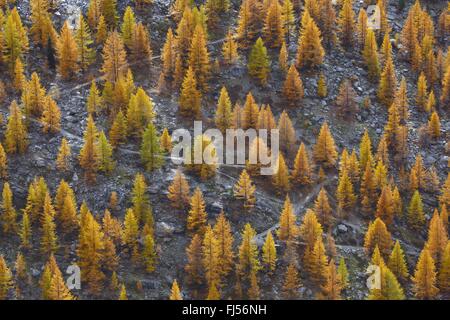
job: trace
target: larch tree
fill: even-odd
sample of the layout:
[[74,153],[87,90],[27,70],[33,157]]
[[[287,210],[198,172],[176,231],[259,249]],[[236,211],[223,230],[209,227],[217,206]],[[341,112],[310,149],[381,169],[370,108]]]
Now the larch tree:
[[98,169],[99,163],[98,137],[98,131],[94,122],[93,118],[89,114],[86,127],[84,134],[84,145],[80,151],[79,158],[80,165],[85,171],[85,176],[87,180],[91,182],[95,180],[95,175]]
[[366,38],[368,26],[368,18],[366,10],[363,8],[361,8],[358,15],[357,20],[356,32],[358,45],[360,49],[363,49],[366,42]]
[[394,206],[392,193],[391,188],[389,185],[385,185],[382,189],[381,193],[378,199],[376,211],[375,215],[383,220],[387,225],[391,225],[393,221],[394,215]]
[[[203,181],[215,176],[217,167],[217,151],[211,138],[203,134],[195,137],[192,150],[186,151],[185,160],[186,166],[188,170],[196,174]],[[201,163],[195,163],[196,156],[195,156],[194,152],[198,152],[195,150],[201,150],[203,157]]]
[[101,11],[102,10],[101,3],[99,0],[90,0],[89,3],[87,11],[87,20],[89,24],[90,28],[94,30],[97,26],[99,22],[100,16],[102,16]]
[[380,276],[380,287],[376,286],[369,291],[368,300],[404,300],[405,298],[403,290],[400,284],[395,276],[389,268],[383,263],[379,264]]
[[342,43],[345,48],[349,48],[353,46],[354,35],[355,31],[355,14],[352,7],[352,0],[343,0],[343,4],[340,12],[338,22],[340,29],[340,39]]
[[22,114],[18,105],[14,99],[10,106],[7,128],[6,128],[4,145],[7,153],[19,153],[23,154],[26,150],[28,145],[27,132],[26,126],[23,122],[22,118]]
[[189,115],[192,117],[197,118],[201,115],[201,93],[198,89],[194,71],[191,67],[189,67],[184,78],[181,89],[179,100],[179,109],[181,114],[186,116]]
[[152,59],[152,52],[149,35],[147,30],[145,26],[140,22],[136,26],[133,35],[131,46],[131,53],[132,59],[138,63],[141,63],[148,66]]
[[257,1],[251,0],[242,1],[239,12],[238,26],[237,33],[239,39],[242,47],[247,48],[254,39],[257,33],[260,26],[259,19],[264,15],[258,16],[260,10],[259,6],[261,5]]
[[299,68],[305,67],[310,68],[318,66],[322,64],[325,54],[325,52],[322,46],[321,32],[307,10],[305,10],[303,16],[301,20],[301,26],[300,35],[298,41],[298,47],[296,57],[296,66]]
[[194,192],[191,198],[190,203],[190,209],[188,213],[187,222],[187,226],[188,230],[197,232],[202,233],[204,232],[207,216],[205,209],[205,203],[203,197],[202,191],[197,187]]
[[138,172],[135,177],[132,192],[132,196],[133,212],[138,222],[138,223],[143,222],[149,224],[149,226],[153,228],[153,214],[151,205],[150,200],[147,193],[147,186],[144,175]]
[[[286,73],[288,70],[288,53],[286,45],[286,42],[283,41],[279,52],[278,62],[280,70],[284,73]],[[290,0],[286,0],[288,1]]]
[[139,245],[138,241],[139,237],[139,221],[134,212],[132,208],[127,208],[124,219],[124,226],[122,238],[123,244],[125,245],[126,251],[131,258],[132,263],[137,263],[138,257],[138,252]]
[[322,73],[321,73],[318,80],[317,91],[317,95],[321,98],[325,98],[327,95],[327,83],[325,77],[326,76]]
[[205,230],[202,247],[202,253],[203,257],[202,261],[205,272],[206,283],[210,286],[212,285],[219,286],[221,285],[220,269],[218,256],[219,254],[218,248],[219,249],[217,240],[215,237],[213,230],[209,224]]
[[417,85],[417,89],[416,98],[415,100],[418,107],[425,111],[426,110],[427,98],[427,90],[428,86],[426,78],[423,72],[421,72],[418,79]]
[[278,238],[283,241],[295,241],[298,237],[299,233],[299,229],[296,223],[296,218],[293,207],[290,200],[289,196],[287,195],[284,203],[283,208],[280,214],[279,224],[279,228],[277,232]]
[[98,88],[95,81],[96,80],[92,80],[90,88],[89,95],[87,99],[87,105],[86,103],[87,112],[91,114],[97,114],[100,110],[103,104]]
[[434,261],[428,249],[424,248],[419,257],[416,267],[414,275],[412,278],[413,284],[413,290],[416,298],[421,299],[427,299],[427,300],[435,298],[439,290],[436,286],[437,278],[437,274]]
[[7,298],[9,292],[13,287],[13,278],[12,273],[8,266],[7,265],[3,255],[0,255],[0,300],[3,300]]
[[114,170],[115,166],[115,162],[113,159],[113,151],[112,147],[107,138],[104,132],[105,131],[101,131],[98,138],[98,170],[109,174],[110,173]]
[[277,256],[275,244],[271,231],[270,230],[267,234],[264,244],[262,248],[262,258],[263,262],[267,268],[267,269],[270,275],[271,274],[275,271],[276,266]]
[[242,114],[242,129],[257,128],[257,125],[259,113],[259,108],[251,92],[249,92],[246,97],[245,103],[243,107]]
[[45,47],[47,45],[48,39],[50,35],[52,24],[50,15],[49,10],[49,4],[48,0],[31,0],[30,3],[31,13],[31,17],[32,25],[30,29],[34,42],[39,44]]
[[279,153],[276,162],[276,166],[274,170],[275,172],[273,176],[272,177],[272,182],[276,189],[278,193],[287,193],[291,188],[290,178],[288,166],[287,167],[286,162],[282,153]]
[[170,300],[183,300],[182,296],[178,283],[176,279],[175,278],[172,284],[171,291],[171,293],[169,299]]
[[106,41],[108,32],[107,30],[107,26],[103,15],[101,15],[98,21],[96,28],[95,40],[96,44],[102,44]]
[[364,133],[361,139],[360,146],[360,150],[359,154],[360,158],[360,167],[362,168],[366,168],[368,162],[372,168],[373,164],[372,145],[370,137],[367,129],[365,129]]
[[44,109],[40,120],[43,126],[42,130],[45,133],[56,133],[60,131],[61,127],[61,112],[58,106],[54,100],[48,95],[45,99]]
[[407,220],[409,225],[413,228],[418,230],[422,227],[425,221],[425,219],[423,211],[423,205],[422,200],[420,194],[418,190],[415,190],[408,207],[408,211]]
[[331,259],[326,269],[325,274],[325,283],[322,287],[322,295],[323,299],[330,300],[340,300],[341,298],[342,283],[340,280],[339,274],[336,268],[334,259]]
[[289,69],[283,86],[283,94],[286,100],[290,106],[294,106],[300,104],[304,96],[304,90],[302,81],[296,67],[292,64]]
[[340,283],[341,289],[344,289],[348,287],[349,283],[349,275],[348,270],[346,265],[345,260],[342,256],[339,261],[339,265],[337,270],[338,274],[339,281]]
[[88,289],[91,294],[98,295],[101,291],[103,287],[103,281],[106,277],[101,269],[101,262],[103,259],[103,251],[105,247],[104,240],[103,242],[104,235],[98,222],[94,218],[87,207],[84,216],[84,221],[80,229],[78,245],[77,249],[78,261],[81,269],[83,282],[88,285]]
[[164,128],[160,138],[160,143],[161,151],[166,154],[168,154],[172,151],[173,147],[172,142],[172,138],[167,128]]
[[258,248],[254,241],[254,239],[256,232],[248,222],[243,229],[242,236],[242,241],[239,247],[239,261],[237,265],[237,268],[240,274],[248,278],[253,274],[257,273],[260,268],[260,263],[258,257]]
[[56,161],[56,165],[57,169],[63,171],[68,170],[69,166],[69,163],[71,155],[71,149],[69,144],[66,138],[63,137],[61,141],[61,145],[60,145]]
[[191,46],[189,51],[188,64],[194,73],[196,80],[197,85],[198,85],[202,92],[206,92],[208,88],[208,81],[210,73],[210,68],[209,53],[207,49],[206,42],[206,37],[203,29],[199,24],[195,28],[192,38]]
[[189,203],[190,199],[189,195],[190,191],[189,190],[189,186],[188,182],[183,174],[180,169],[177,169],[172,182],[168,188],[168,197],[171,202],[171,205],[176,208],[181,209],[185,208]]
[[434,111],[436,103],[436,98],[434,92],[434,90],[431,90],[428,95],[428,97],[426,101],[425,107],[424,108],[426,112],[430,113]]
[[250,176],[244,168],[241,173],[238,181],[235,185],[233,189],[234,196],[238,199],[242,199],[244,202],[244,208],[248,210],[254,206],[256,199],[254,194],[256,189],[252,182]]
[[336,28],[337,30],[336,12],[334,8],[334,4],[332,0],[322,0],[321,3],[321,8],[319,16],[316,20],[321,31],[323,38],[323,42],[326,47],[330,49],[334,45],[337,43]]
[[306,185],[313,183],[312,170],[312,166],[305,144],[302,142],[299,148],[294,161],[294,167],[292,173],[292,180],[295,184]]
[[109,33],[103,48],[103,64],[101,70],[107,80],[114,83],[121,77],[126,75],[127,67],[127,58],[126,53],[122,39],[116,30]]
[[16,91],[20,93],[21,93],[24,88],[26,85],[26,78],[24,72],[24,66],[20,58],[17,58],[15,64],[14,74],[13,81],[13,86]]
[[281,8],[281,12],[282,26],[286,36],[288,44],[290,42],[291,36],[295,28],[295,20],[294,7],[293,3],[289,0],[284,0],[286,1],[282,1]]
[[142,255],[143,264],[144,264],[146,272],[151,273],[155,271],[156,265],[157,256],[156,247],[153,235],[151,232],[150,234],[146,234],[144,237]]
[[39,77],[37,73],[33,72],[31,76],[30,81],[24,85],[24,88],[22,92],[22,103],[24,107],[24,112],[26,116],[30,116],[41,117],[46,101],[46,92],[42,85],[41,85]]
[[202,284],[204,278],[203,276],[204,272],[202,260],[203,257],[202,252],[202,237],[197,233],[193,236],[189,245],[186,249],[187,260],[188,262],[184,269],[187,274],[187,282],[193,285],[198,285]]
[[169,28],[166,35],[165,42],[163,46],[161,55],[162,65],[162,71],[165,78],[167,81],[172,82],[175,70],[175,55],[176,57],[175,38],[173,32],[171,28]]
[[127,6],[123,15],[123,21],[121,27],[121,33],[124,44],[129,48],[131,48],[132,40],[134,31],[136,26],[136,22],[135,15],[131,7]]
[[364,245],[366,252],[369,256],[373,251],[373,249],[377,246],[383,255],[387,256],[390,252],[392,245],[392,240],[390,232],[388,231],[384,222],[380,218],[376,218],[373,222],[370,223],[364,239]]
[[234,36],[231,32],[230,29],[227,34],[226,39],[222,47],[222,52],[223,62],[228,65],[234,64],[237,60],[238,60],[239,56],[237,49],[238,49],[238,45],[234,38]]
[[117,26],[118,21],[117,6],[117,0],[100,0],[100,10],[102,14],[105,18],[105,20],[110,28],[113,29]]
[[450,173],[448,173],[445,182],[442,187],[441,190],[441,194],[439,198],[439,199],[441,206],[443,206],[450,207]]
[[90,29],[84,18],[82,14],[80,14],[78,23],[78,27],[75,33],[75,40],[78,47],[79,57],[79,64],[82,71],[86,70],[92,63],[95,59],[95,52],[92,47],[93,41]]
[[352,208],[356,202],[357,197],[354,193],[353,185],[350,179],[346,169],[344,169],[339,178],[338,186],[336,192],[336,197],[338,201],[338,205],[341,210],[347,210]]
[[317,239],[322,236],[323,230],[321,225],[318,220],[316,215],[313,210],[307,209],[305,216],[299,230],[301,239],[307,244],[305,249],[303,261],[308,264],[311,262],[311,257],[313,249]]
[[143,134],[140,153],[141,153],[141,159],[147,171],[151,171],[156,169],[161,166],[163,161],[161,148],[159,140],[160,140],[155,127],[152,123],[149,123]]
[[265,42],[269,44],[269,46],[275,48],[280,46],[283,40],[285,31],[284,26],[282,14],[282,9],[280,4],[277,0],[273,0],[269,2],[264,23],[263,31]]
[[398,240],[397,240],[390,256],[388,262],[389,269],[393,272],[396,277],[401,280],[407,280],[409,276],[409,273],[407,265],[405,260],[405,256],[403,251]]
[[352,87],[350,80],[346,79],[341,82],[339,89],[339,93],[336,99],[336,105],[338,114],[347,119],[351,119],[355,115],[358,110],[358,105],[356,101],[356,93]]
[[322,187],[319,192],[314,204],[314,211],[316,214],[320,223],[325,226],[330,226],[332,221],[332,209],[329,203],[328,196],[326,190]]
[[226,218],[223,210],[219,215],[217,219],[213,229],[215,238],[217,239],[218,253],[218,259],[219,271],[221,278],[226,277],[230,273],[233,268],[234,259],[233,244],[234,240],[231,229],[231,226],[229,222]]
[[441,104],[444,105],[448,105],[450,102],[450,65],[448,65],[445,72],[444,76],[442,80],[442,91],[440,99]]
[[80,57],[79,55],[80,53],[76,42],[69,25],[68,21],[66,21],[61,30],[58,43],[57,44],[57,51],[59,64],[58,65],[58,70],[62,77],[66,79],[73,77],[79,69],[78,61]]
[[7,179],[8,177],[8,161],[7,156],[2,144],[0,142],[0,178],[3,179]]
[[440,217],[437,209],[435,209],[432,219],[430,220],[428,232],[428,239],[425,246],[429,251],[431,255],[435,261],[441,261],[448,241],[447,231],[444,226],[443,222]]
[[326,278],[326,271],[328,264],[328,260],[322,238],[318,237],[311,252],[309,259],[305,259],[306,268],[311,276],[312,280],[318,285],[324,285]]
[[41,253],[48,255],[57,251],[58,245],[58,239],[56,233],[56,225],[54,221],[55,211],[53,206],[51,202],[51,196],[47,193],[45,197],[43,209],[43,215],[41,218],[41,237],[40,241],[41,247]]
[[262,39],[258,38],[251,50],[248,61],[248,66],[247,64],[249,75],[256,79],[264,86],[267,82],[267,78],[270,71],[269,57],[268,56],[266,47],[265,47]]
[[232,128],[232,110],[231,101],[226,87],[222,87],[217,104],[217,107],[215,117],[215,123],[218,129],[225,133],[226,129]]
[[392,57],[388,56],[381,76],[378,91],[378,97],[383,104],[387,107],[391,105],[394,100],[395,96],[395,92],[397,85],[397,79],[395,73],[395,69]]
[[368,27],[367,32],[365,39],[364,48],[362,54],[364,58],[368,71],[369,79],[374,82],[378,77],[380,73],[380,66],[378,58],[378,46],[376,40],[374,31]]
[[285,109],[281,114],[278,122],[279,138],[279,143],[280,151],[284,153],[287,157],[295,150],[294,147],[296,143],[296,132],[291,120]]
[[17,213],[14,207],[13,202],[13,195],[9,183],[5,182],[3,186],[2,197],[1,209],[0,220],[2,223],[2,229],[5,234],[14,234],[18,231],[17,218]]
[[442,292],[446,292],[447,294],[450,290],[450,242],[447,242],[441,261],[440,266],[438,278],[439,282],[439,287],[441,291]]
[[291,263],[287,266],[286,272],[284,276],[284,281],[282,290],[283,296],[286,299],[295,299],[298,297],[299,293],[298,291],[300,287],[300,281],[297,269],[295,265]]
[[247,291],[247,296],[249,300],[259,300],[260,298],[261,293],[260,292],[260,288],[258,282],[257,272],[251,272],[249,278],[250,285]]
[[15,9],[8,15],[4,27],[3,36],[4,40],[3,49],[3,59],[7,64],[11,73],[13,73],[15,68],[15,64],[18,58],[22,59],[23,55],[28,49],[28,39],[22,25],[21,20],[19,24],[16,22],[13,14]]
[[326,167],[331,167],[335,165],[338,155],[336,149],[335,143],[328,126],[326,121],[322,126],[319,133],[316,143],[314,146],[313,153],[315,161]]

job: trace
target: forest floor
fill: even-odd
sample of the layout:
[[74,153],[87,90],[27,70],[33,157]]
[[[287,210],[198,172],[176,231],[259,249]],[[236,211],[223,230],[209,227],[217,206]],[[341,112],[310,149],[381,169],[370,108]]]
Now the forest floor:
[[[75,191],[79,205],[84,199],[94,213],[101,215],[107,206],[111,191],[117,191],[119,198],[118,208],[113,214],[122,218],[126,209],[130,206],[130,194],[135,174],[143,171],[147,181],[154,214],[158,261],[156,271],[150,275],[122,260],[117,274],[126,285],[130,298],[167,299],[173,278],[183,282],[186,259],[185,249],[190,239],[186,232],[186,212],[178,212],[171,208],[166,191],[177,167],[168,158],[162,168],[151,172],[144,172],[140,159],[138,141],[130,141],[116,150],[114,157],[118,165],[111,175],[98,175],[95,185],[87,185],[76,157],[82,146],[87,114],[85,107],[91,80],[100,76],[101,55],[87,73],[71,81],[63,81],[45,66],[45,52],[39,54],[27,55],[27,75],[37,71],[44,86],[55,97],[62,113],[62,131],[52,136],[42,134],[39,121],[31,121],[29,129],[30,146],[26,155],[9,157],[10,182],[16,208],[24,208],[29,184],[37,176],[43,176],[53,195],[61,179],[65,179]],[[301,107],[287,110],[296,130],[297,138],[311,148],[324,121],[329,123],[338,150],[359,148],[359,141],[366,127],[369,131],[373,145],[377,145],[387,119],[387,110],[376,98],[378,83],[369,82],[361,55],[355,50],[345,51],[339,48],[326,51],[325,62],[320,68],[327,78],[328,96],[322,100],[315,95],[319,71],[301,73],[305,91],[305,98]],[[220,166],[215,177],[203,183],[195,176],[187,175],[192,191],[197,185],[204,193],[208,222],[213,223],[223,208],[231,222],[236,246],[240,241],[240,233],[246,223],[250,222],[257,232],[256,241],[260,246],[267,232],[276,229],[284,198],[274,193],[269,178],[259,177],[254,180],[257,187],[255,207],[248,214],[234,199],[232,191],[243,166]],[[153,4],[142,11],[137,11],[137,19],[148,26],[152,42],[153,60],[149,69],[132,65],[136,86],[142,86],[152,98],[157,116],[155,122],[159,130],[166,127],[171,131],[180,128],[192,128],[193,122],[178,116],[178,95],[158,95],[157,85],[160,69],[160,52],[168,28],[176,26],[169,16],[168,0],[154,0]],[[280,96],[284,77],[278,67],[278,51],[269,50],[272,60],[270,77],[266,87],[261,87],[248,76],[246,66],[247,52],[242,52],[239,63],[214,75],[209,92],[203,99],[204,130],[213,125],[212,121],[220,88],[227,86],[232,102],[243,101],[250,90],[258,103],[270,104],[276,118],[286,108]],[[339,254],[345,258],[350,271],[351,288],[345,290],[344,297],[351,299],[364,299],[367,293],[365,272],[368,261],[363,249],[364,236],[369,220],[356,209],[337,219],[332,230]],[[417,129],[427,121],[427,117],[413,104],[417,78],[410,70],[409,64],[401,59],[394,47],[397,78],[406,77],[410,102],[409,135],[408,144],[409,150],[408,166],[412,165],[417,154],[422,154],[425,167],[435,166],[442,182],[446,178],[448,158],[444,147],[450,132],[449,112],[440,111],[443,139],[424,147],[419,147]],[[321,186],[327,190],[333,209],[337,209],[333,194],[337,184],[337,170],[330,170],[323,182],[310,188],[294,189],[289,193],[299,222],[307,209],[312,206]],[[343,120],[336,117],[333,109],[340,82],[346,78],[351,79],[361,105],[364,97],[370,97],[371,103],[369,110],[361,108],[353,119]],[[426,237],[425,231],[412,234],[403,221],[396,221],[392,227],[394,239],[399,239],[408,257],[408,264],[411,272]],[[217,30],[211,31],[209,48],[212,58],[220,56],[221,44],[229,26],[236,26],[239,4],[232,0],[232,8]],[[73,159],[69,174],[55,171],[55,160],[62,137],[66,137],[72,147]],[[62,271],[76,261],[76,239],[62,239],[57,256]],[[262,298],[278,299],[283,279],[281,273],[271,278],[261,277]],[[393,35],[400,32],[411,1],[407,1],[407,7],[400,13],[394,4],[388,5],[388,16]],[[69,6],[79,6],[85,13],[88,1],[76,0],[62,0],[60,8],[54,15],[58,31],[67,16]],[[0,251],[10,264],[15,260],[19,239],[0,238]],[[36,249],[29,264],[32,271],[33,281],[37,283],[45,263]],[[303,277],[302,299],[313,299],[317,290]],[[428,220],[437,204],[434,197],[424,194],[425,210]],[[429,5],[429,12],[435,20],[447,1],[436,1]],[[11,95],[1,103],[0,111],[6,119],[11,100],[20,98]],[[17,5],[22,17],[29,17],[28,0],[23,0]],[[95,120],[98,128],[106,131],[109,125],[107,119],[101,117]],[[23,295],[28,298],[38,298],[40,293],[35,286]],[[297,41],[292,41],[289,46],[290,61],[295,57]],[[120,14],[131,1],[118,0]],[[143,292],[138,291],[135,284],[138,279],[143,283]],[[362,4],[355,0],[356,13]],[[83,297],[90,297],[82,291],[75,293]],[[410,288],[405,288],[407,295],[411,296]],[[288,162],[292,166],[293,157]]]

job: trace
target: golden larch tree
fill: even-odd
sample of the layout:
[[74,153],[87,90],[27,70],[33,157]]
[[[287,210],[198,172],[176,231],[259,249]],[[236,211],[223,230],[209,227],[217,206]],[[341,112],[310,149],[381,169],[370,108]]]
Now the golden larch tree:
[[289,69],[283,86],[283,94],[286,100],[290,106],[294,106],[300,104],[304,96],[304,90],[302,81],[296,67],[292,64]]
[[301,28],[300,35],[298,41],[298,47],[296,57],[296,66],[299,68],[305,67],[309,68],[318,66],[322,64],[325,54],[325,52],[322,46],[321,32],[307,10],[305,10],[301,22]]
[[126,53],[122,39],[116,30],[109,33],[103,48],[103,63],[101,71],[102,71],[106,79],[114,83],[121,77],[126,75],[127,69],[127,58]]
[[252,182],[250,176],[244,168],[241,173],[238,181],[234,187],[233,191],[236,198],[244,200],[244,208],[249,209],[253,207],[255,203],[256,199],[254,194],[256,189]]
[[436,286],[437,274],[434,261],[429,250],[425,248],[422,251],[419,257],[416,267],[414,275],[412,278],[413,284],[413,289],[416,298],[429,300],[435,298],[439,290]]
[[189,203],[190,199],[189,194],[190,194],[188,181],[179,168],[175,174],[172,182],[168,188],[168,197],[171,202],[172,206],[179,209],[185,208]]
[[8,122],[5,134],[5,139],[4,143],[6,152],[9,153],[24,153],[28,147],[27,131],[26,127],[22,119],[22,113],[15,99],[10,106],[9,113]]
[[296,218],[293,207],[290,200],[289,196],[287,195],[284,203],[283,208],[280,214],[279,224],[279,228],[277,232],[278,238],[283,241],[295,241],[299,234],[299,229],[296,223]]
[[234,240],[229,221],[227,220],[223,211],[219,215],[213,228],[214,234],[217,240],[218,252],[218,258],[219,272],[222,278],[227,276],[231,271],[233,269],[234,259],[233,244]]
[[80,165],[85,171],[85,176],[88,181],[95,181],[95,175],[98,169],[99,162],[98,137],[98,132],[93,119],[89,114],[86,127],[84,134],[84,144],[80,152],[79,157]]
[[205,209],[205,205],[202,192],[197,186],[191,198],[190,203],[190,209],[188,213],[187,222],[187,226],[188,230],[203,233],[205,227],[207,216]]
[[314,158],[317,162],[326,167],[331,167],[335,165],[338,155],[336,149],[335,143],[328,126],[326,121],[322,126],[319,133],[316,143],[314,146],[313,152]]
[[66,21],[61,30],[58,42],[57,43],[57,51],[59,64],[58,65],[58,70],[62,77],[66,79],[73,77],[79,69],[78,60],[79,62],[79,50],[76,42],[69,25],[68,21]]
[[270,230],[267,234],[264,244],[262,248],[262,259],[267,268],[267,269],[270,275],[271,274],[275,271],[276,266],[277,256],[275,244],[271,231]]

